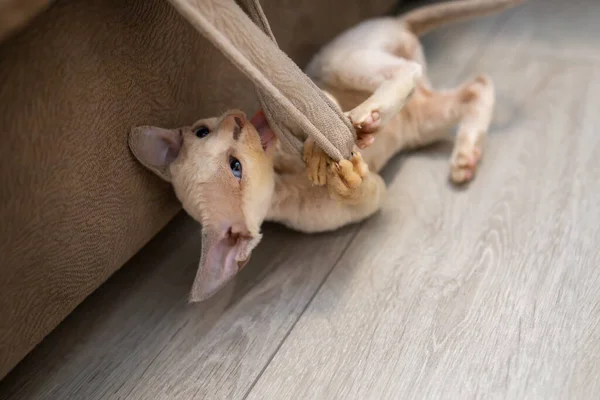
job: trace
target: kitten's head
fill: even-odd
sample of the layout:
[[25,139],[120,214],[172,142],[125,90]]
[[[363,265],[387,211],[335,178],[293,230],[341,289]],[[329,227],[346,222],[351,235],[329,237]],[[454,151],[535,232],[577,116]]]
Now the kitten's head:
[[256,121],[257,129],[241,111],[231,110],[219,117],[200,120],[189,126],[173,129],[145,126],[134,128],[130,136],[130,146],[134,155],[142,164],[165,180],[172,183],[175,193],[187,213],[202,224],[202,253],[199,267],[190,296],[190,301],[201,301],[213,295],[246,264],[252,251],[261,239],[260,228],[269,208],[274,189],[273,159],[276,139],[263,117],[259,116]]

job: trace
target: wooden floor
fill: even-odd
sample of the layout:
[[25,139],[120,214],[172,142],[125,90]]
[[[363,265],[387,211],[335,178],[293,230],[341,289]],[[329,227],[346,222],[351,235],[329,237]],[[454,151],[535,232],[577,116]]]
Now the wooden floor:
[[600,382],[600,3],[594,0],[530,0],[524,7],[496,16],[438,31],[425,39],[434,83],[451,86],[478,72],[486,72],[496,81],[498,96],[497,114],[477,180],[466,190],[455,190],[447,183],[448,145],[396,158],[385,171],[391,194],[382,212],[364,223],[329,234],[309,236],[267,225],[265,239],[240,277],[207,304],[189,305],[185,303],[199,257],[200,229],[183,215],[91,297],[0,384],[0,398],[7,399],[430,399],[506,398],[515,399],[599,399]]

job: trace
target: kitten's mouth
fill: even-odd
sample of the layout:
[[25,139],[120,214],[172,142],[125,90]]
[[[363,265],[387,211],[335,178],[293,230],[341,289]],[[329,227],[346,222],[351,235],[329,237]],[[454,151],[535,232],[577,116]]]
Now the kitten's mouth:
[[275,135],[273,131],[270,127],[266,118],[263,111],[259,110],[252,118],[250,122],[251,122],[258,132],[263,150],[266,151],[275,141]]

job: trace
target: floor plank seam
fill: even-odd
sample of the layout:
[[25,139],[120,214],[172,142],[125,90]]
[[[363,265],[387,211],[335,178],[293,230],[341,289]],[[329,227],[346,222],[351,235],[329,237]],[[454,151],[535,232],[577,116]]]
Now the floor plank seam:
[[246,400],[270,364],[286,341],[298,322],[310,306],[325,283],[336,268],[347,251],[354,242],[357,236],[363,227],[365,222],[361,222],[358,226],[348,242],[333,263],[331,268],[324,277],[296,319],[282,338],[280,342],[260,371],[255,378],[242,398],[242,400]]

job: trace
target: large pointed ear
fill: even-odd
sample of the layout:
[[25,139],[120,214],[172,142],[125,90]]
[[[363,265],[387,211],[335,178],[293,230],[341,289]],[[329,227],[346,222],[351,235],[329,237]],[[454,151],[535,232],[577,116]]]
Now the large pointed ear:
[[165,180],[170,182],[169,169],[169,165],[178,157],[183,141],[181,131],[177,129],[172,130],[149,126],[140,126],[132,129],[129,136],[129,145],[132,152],[139,162]]
[[261,240],[262,234],[251,235],[246,232],[239,232],[233,228],[220,232],[209,226],[203,226],[201,258],[197,272],[189,298],[190,302],[198,302],[208,299],[218,291],[246,265],[250,258],[251,252]]

